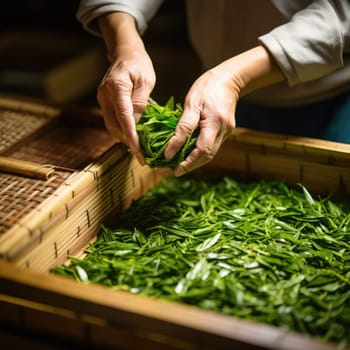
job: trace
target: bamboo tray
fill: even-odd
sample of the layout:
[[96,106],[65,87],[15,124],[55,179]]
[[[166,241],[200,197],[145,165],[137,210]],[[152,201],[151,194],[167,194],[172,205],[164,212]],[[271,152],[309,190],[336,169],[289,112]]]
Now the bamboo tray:
[[[337,349],[336,344],[324,344],[312,338],[267,325],[245,321],[180,304],[134,295],[100,286],[83,284],[49,273],[50,268],[67,260],[67,254],[79,255],[96,238],[100,224],[117,218],[118,214],[129,206],[131,202],[157,183],[162,178],[156,171],[140,166],[124,147],[113,144],[104,129],[98,111],[69,111],[38,104],[0,99],[0,113],[5,110],[17,114],[25,113],[40,119],[20,140],[5,143],[0,154],[26,160],[57,165],[54,175],[47,180],[30,179],[3,173],[1,201],[0,221],[4,228],[0,236],[0,324],[9,332],[19,332],[23,338],[29,335],[51,337],[57,341],[65,339],[79,347],[84,346],[119,349],[297,349]],[[236,129],[212,163],[198,170],[198,174],[225,173],[245,178],[280,179],[293,186],[299,182],[305,184],[312,193],[324,195],[334,193],[339,200],[350,195],[350,145],[317,140],[257,132],[246,129]],[[3,206],[3,197],[7,202]]]

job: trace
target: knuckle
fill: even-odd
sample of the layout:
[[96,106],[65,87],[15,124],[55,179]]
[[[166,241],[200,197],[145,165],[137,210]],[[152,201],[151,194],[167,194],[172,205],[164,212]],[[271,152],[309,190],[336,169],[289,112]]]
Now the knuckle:
[[147,105],[147,100],[145,98],[139,97],[134,97],[133,100],[133,107],[135,112],[143,112]]
[[131,112],[128,108],[123,106],[119,106],[117,113],[117,119],[120,120],[121,123],[125,123],[129,121],[131,113]]
[[103,79],[100,83],[98,87],[99,91],[130,91],[131,89],[131,84],[129,80],[124,76],[119,74],[111,74]]
[[198,149],[199,157],[203,159],[207,162],[209,162],[213,160],[215,155],[213,151],[213,148],[207,145],[203,145],[205,146],[199,146]]
[[177,127],[180,133],[184,134],[184,135],[188,136],[192,134],[194,130],[194,126],[191,124],[185,121],[183,121],[178,123]]

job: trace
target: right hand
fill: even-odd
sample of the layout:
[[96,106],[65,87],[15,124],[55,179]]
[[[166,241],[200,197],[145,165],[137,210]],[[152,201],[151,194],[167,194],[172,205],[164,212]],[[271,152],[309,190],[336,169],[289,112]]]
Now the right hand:
[[[147,105],[151,93],[154,87],[156,79],[152,62],[144,47],[140,37],[135,30],[131,40],[132,31],[129,30],[126,37],[123,37],[115,43],[107,42],[106,36],[104,36],[107,46],[111,64],[97,90],[97,99],[102,111],[107,129],[114,136],[118,142],[122,142],[128,146],[131,151],[143,165],[144,161],[140,148],[138,135],[136,131],[136,124]],[[121,29],[118,33],[119,37],[122,31]]]

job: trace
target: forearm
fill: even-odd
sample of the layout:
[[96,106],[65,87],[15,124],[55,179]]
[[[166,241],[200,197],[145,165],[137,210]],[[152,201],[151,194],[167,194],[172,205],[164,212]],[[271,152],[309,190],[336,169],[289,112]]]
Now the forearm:
[[144,49],[144,46],[141,38],[138,32],[135,20],[132,16],[126,13],[119,12],[115,12],[99,17],[98,22],[99,28],[106,46],[108,55],[108,59],[113,62],[118,52],[119,48],[125,45],[135,47],[135,50]]
[[259,46],[244,52],[225,61],[213,69],[221,70],[225,74],[232,76],[232,81],[234,88],[240,96],[246,95],[258,89],[272,85],[285,80],[285,77],[274,60],[263,46]]

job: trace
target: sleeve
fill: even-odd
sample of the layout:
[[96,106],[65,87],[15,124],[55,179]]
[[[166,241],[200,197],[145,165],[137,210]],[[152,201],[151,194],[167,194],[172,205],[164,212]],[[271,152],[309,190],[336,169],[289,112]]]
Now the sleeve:
[[100,36],[100,34],[96,20],[96,18],[102,15],[113,12],[124,12],[129,14],[135,18],[139,32],[143,34],[147,27],[148,21],[153,17],[163,1],[161,0],[113,0],[80,0],[78,9],[76,15],[77,20],[82,24],[84,29],[96,36]]
[[318,0],[313,2],[302,10],[294,14],[289,21],[283,25],[277,27],[270,32],[258,38],[260,44],[264,46],[272,55],[286,76],[290,86],[320,78],[344,66],[344,59],[350,52],[350,2],[347,0]]

